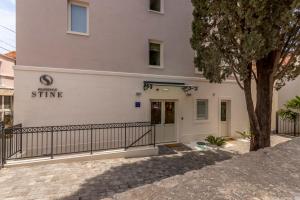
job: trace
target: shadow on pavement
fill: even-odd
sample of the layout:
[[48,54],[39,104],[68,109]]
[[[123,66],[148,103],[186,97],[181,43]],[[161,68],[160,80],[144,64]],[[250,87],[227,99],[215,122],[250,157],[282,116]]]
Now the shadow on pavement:
[[198,170],[206,166],[216,164],[216,162],[227,160],[232,158],[234,154],[219,150],[209,151],[201,152],[195,151],[183,152],[179,154],[168,155],[152,157],[146,160],[139,161],[134,163],[125,164],[117,167],[113,167],[109,170],[90,179],[85,182],[78,191],[67,197],[61,198],[63,200],[85,200],[106,198],[111,197],[115,194],[124,192],[133,188],[136,188],[144,185],[149,184],[177,175],[182,175],[193,170]]

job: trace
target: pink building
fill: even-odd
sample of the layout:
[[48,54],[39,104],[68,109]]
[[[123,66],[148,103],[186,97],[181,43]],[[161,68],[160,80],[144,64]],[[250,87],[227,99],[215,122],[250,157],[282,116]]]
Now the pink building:
[[0,118],[1,122],[3,120],[7,122],[8,124],[11,119],[12,119],[13,109],[13,104],[14,84],[14,72],[13,68],[16,62],[16,53],[14,52],[9,52],[11,53],[3,54],[5,55],[0,54]]

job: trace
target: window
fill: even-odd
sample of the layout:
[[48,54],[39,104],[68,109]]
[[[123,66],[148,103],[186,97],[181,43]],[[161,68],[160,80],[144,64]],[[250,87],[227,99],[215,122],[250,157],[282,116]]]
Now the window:
[[69,5],[69,32],[74,33],[83,34],[87,35],[89,32],[89,15],[88,5],[86,4],[74,2],[70,2]]
[[12,101],[11,100],[13,99],[9,96],[4,96],[4,109],[11,109],[12,107]]
[[158,42],[156,42],[150,41],[149,44],[149,65],[152,66],[157,67],[161,67],[162,61],[162,44]]
[[225,102],[221,102],[221,120],[222,122],[226,122],[227,120],[227,103]]
[[208,120],[208,99],[198,99],[196,102],[196,116],[197,120]]
[[174,124],[175,122],[175,102],[165,102],[165,124]]
[[158,12],[162,13],[163,11],[163,0],[150,0],[150,5],[148,6],[150,6],[149,10],[152,11]]
[[160,102],[151,102],[151,123],[154,124],[161,124],[162,118],[161,120],[162,107],[162,103]]

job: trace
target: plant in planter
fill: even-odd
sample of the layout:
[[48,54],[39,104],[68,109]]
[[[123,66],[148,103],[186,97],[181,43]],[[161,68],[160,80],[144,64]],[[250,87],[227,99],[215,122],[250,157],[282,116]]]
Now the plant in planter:
[[251,131],[247,130],[248,131],[241,131],[243,132],[237,131],[236,132],[240,135],[242,135],[240,136],[244,139],[250,140],[252,135]]
[[216,137],[211,135],[209,136],[205,139],[205,140],[210,143],[210,144],[215,145],[220,147],[225,145],[226,144],[226,140],[222,137]]

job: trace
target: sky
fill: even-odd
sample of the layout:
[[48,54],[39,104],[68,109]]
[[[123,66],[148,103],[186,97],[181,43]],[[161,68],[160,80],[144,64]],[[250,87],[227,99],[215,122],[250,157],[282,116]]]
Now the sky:
[[[16,30],[16,8],[15,10],[16,4],[15,0],[0,0],[0,53],[4,53],[8,52],[7,50],[11,50],[15,50],[16,42],[16,37],[15,33],[4,28],[3,27],[3,26],[8,28],[14,31]],[[6,50],[5,50],[3,49],[8,49]]]

